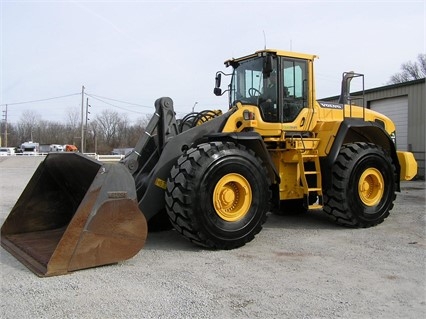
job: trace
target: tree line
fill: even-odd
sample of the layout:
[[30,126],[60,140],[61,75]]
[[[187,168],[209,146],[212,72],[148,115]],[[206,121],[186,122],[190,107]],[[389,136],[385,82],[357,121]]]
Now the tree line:
[[[38,112],[28,110],[23,112],[21,118],[16,124],[10,123],[7,124],[7,146],[12,147],[19,147],[23,142],[32,141],[42,144],[67,144],[76,145],[80,150],[81,144],[81,116],[78,110],[69,110],[67,116],[65,123],[43,120]],[[131,148],[135,146],[140,137],[144,132],[146,126],[150,118],[148,115],[144,118],[137,119],[135,123],[131,124],[126,115],[110,110],[104,110],[92,120],[89,121],[87,127],[83,126],[85,144],[84,149],[85,152],[95,152],[99,154],[110,154],[114,148]],[[1,129],[2,137],[2,146],[5,146],[5,123],[3,120]]]

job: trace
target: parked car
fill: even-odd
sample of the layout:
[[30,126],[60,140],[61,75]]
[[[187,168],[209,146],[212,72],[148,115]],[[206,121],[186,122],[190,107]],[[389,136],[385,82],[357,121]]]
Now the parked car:
[[15,149],[12,147],[1,147],[0,150],[0,156],[10,156],[15,155]]
[[49,151],[52,152],[62,152],[64,151],[64,147],[63,145],[55,144],[51,144],[49,148]]
[[21,150],[23,151],[23,155],[38,155],[39,151],[39,143],[33,142],[34,141],[30,141],[21,144]]

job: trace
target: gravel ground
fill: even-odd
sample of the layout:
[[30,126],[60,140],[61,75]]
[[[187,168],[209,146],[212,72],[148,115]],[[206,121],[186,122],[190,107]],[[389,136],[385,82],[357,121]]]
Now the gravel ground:
[[[425,211],[425,181],[414,181],[402,183],[402,192],[398,194],[394,209],[382,225],[367,229],[347,229],[333,224],[322,211],[296,216],[270,216],[261,233],[251,242],[242,248],[230,251],[210,251],[199,249],[172,231],[149,234],[145,249],[128,261],[113,265],[78,271],[68,275],[40,279],[3,249],[0,249],[1,277],[1,318],[259,318],[422,318],[426,312]],[[42,158],[32,157],[0,157],[0,220],[2,224]]]

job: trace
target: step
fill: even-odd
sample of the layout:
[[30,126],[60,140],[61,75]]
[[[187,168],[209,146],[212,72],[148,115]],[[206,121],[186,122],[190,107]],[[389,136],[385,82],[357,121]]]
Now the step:
[[320,172],[318,171],[305,171],[305,173],[304,171],[305,175],[311,175],[320,174]]
[[310,210],[322,209],[323,207],[323,205],[319,204],[311,204],[313,205],[309,205],[308,208]]
[[301,154],[301,157],[304,158],[317,158],[319,157],[318,154]]

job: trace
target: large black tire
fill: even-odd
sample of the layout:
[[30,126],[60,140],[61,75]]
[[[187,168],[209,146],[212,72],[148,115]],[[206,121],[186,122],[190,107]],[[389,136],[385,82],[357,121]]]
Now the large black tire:
[[370,143],[357,142],[352,144],[343,145],[341,150],[332,169],[332,184],[330,189],[324,189],[324,211],[332,217],[338,224],[350,227],[370,227],[382,223],[393,207],[393,202],[396,197],[396,170],[391,158],[381,147]]
[[231,142],[212,142],[198,145],[194,148],[190,149],[181,156],[172,170],[167,182],[166,199],[166,209],[172,223],[176,230],[193,243],[212,249],[232,249],[242,246],[253,239],[256,234],[260,232],[269,210],[271,193],[267,172],[260,159],[250,150],[241,145],[237,145]]

